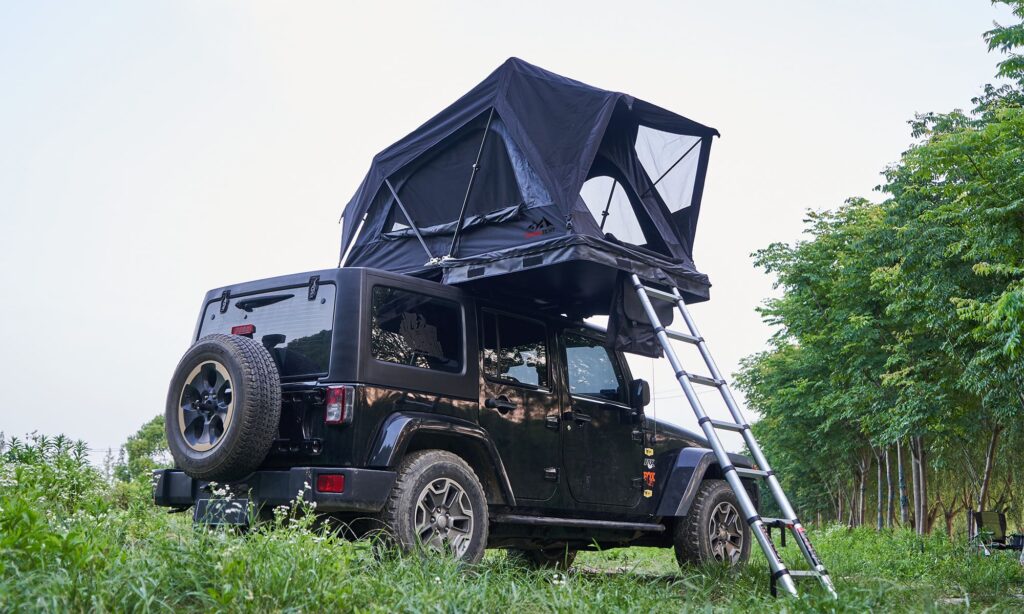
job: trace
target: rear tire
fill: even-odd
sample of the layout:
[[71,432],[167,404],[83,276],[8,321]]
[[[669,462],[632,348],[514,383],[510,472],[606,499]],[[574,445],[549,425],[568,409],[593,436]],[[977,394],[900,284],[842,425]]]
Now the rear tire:
[[263,462],[278,432],[281,412],[281,389],[279,373],[271,355],[260,343],[243,336],[216,334],[199,339],[184,355],[176,368],[170,384],[165,411],[165,428],[169,449],[177,466],[195,479],[231,482],[248,475]]
[[544,549],[533,549],[529,550],[517,549],[508,549],[508,557],[517,564],[532,569],[538,570],[549,569],[565,571],[571,568],[577,554],[577,550],[564,547],[555,546]]
[[408,454],[399,465],[395,484],[384,508],[376,518],[385,530],[385,539],[404,553],[411,553],[421,549],[450,552],[456,558],[468,563],[478,563],[483,557],[488,535],[488,510],[483,490],[476,475],[466,462],[454,454],[439,450],[423,450]]
[[674,528],[673,539],[677,561],[682,566],[690,564],[700,565],[712,563],[726,564],[732,567],[744,565],[749,558],[752,538],[750,530],[740,511],[738,500],[728,483],[722,480],[705,480],[700,486],[687,516],[679,519]]

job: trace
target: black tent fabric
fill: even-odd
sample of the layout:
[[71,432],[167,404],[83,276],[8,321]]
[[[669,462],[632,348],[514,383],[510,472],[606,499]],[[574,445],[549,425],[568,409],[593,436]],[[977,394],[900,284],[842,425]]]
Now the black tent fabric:
[[[581,317],[597,314],[626,314],[621,301],[622,272],[635,273],[650,283],[679,286],[687,301],[707,300],[710,282],[693,264],[692,249],[711,144],[718,131],[623,93],[602,90],[547,71],[512,57],[465,95],[409,135],[378,154],[343,214],[342,265],[370,267],[434,278],[449,284],[467,285],[527,301],[539,309]],[[628,323],[620,322],[619,331],[631,329]]]

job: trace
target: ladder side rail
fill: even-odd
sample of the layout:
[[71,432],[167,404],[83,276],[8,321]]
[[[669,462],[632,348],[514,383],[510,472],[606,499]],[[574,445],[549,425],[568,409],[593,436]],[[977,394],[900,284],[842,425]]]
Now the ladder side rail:
[[[744,428],[741,434],[758,467],[769,473],[766,479],[773,496],[781,510],[785,519],[793,523],[791,530],[802,553],[810,565],[819,575],[821,582],[833,596],[837,596],[834,586],[824,566],[807,537],[805,530],[762,451],[750,428]],[[676,305],[684,320],[690,334],[698,339],[697,347],[713,378],[720,381],[724,380],[707,346],[686,306],[683,298],[676,287],[672,287],[672,293],[676,299]],[[727,408],[737,424],[748,424],[735,401],[728,385],[721,385],[719,389]]]
[[[716,432],[672,347],[671,342],[652,305],[644,287],[636,274],[631,276],[634,289],[649,320],[654,327],[659,341],[683,391],[695,414],[702,429],[712,448],[721,468],[733,466]],[[752,532],[766,556],[772,573],[789,593],[798,596],[796,587],[787,567],[767,535],[767,531],[736,471],[723,471],[726,479],[736,496],[745,518],[754,520],[750,523]]]
[[[691,335],[700,339],[697,347],[713,378],[717,380],[724,380],[709,350],[677,289],[673,287],[672,291],[677,299],[676,305],[684,320]],[[771,491],[779,506],[785,519],[795,521],[797,516],[775,475],[771,473],[767,479]],[[751,429],[744,429],[741,434],[758,467],[768,472],[772,470],[758,443],[752,434]],[[735,401],[728,386],[720,386],[719,390],[730,413],[737,424],[747,424],[743,415]]]

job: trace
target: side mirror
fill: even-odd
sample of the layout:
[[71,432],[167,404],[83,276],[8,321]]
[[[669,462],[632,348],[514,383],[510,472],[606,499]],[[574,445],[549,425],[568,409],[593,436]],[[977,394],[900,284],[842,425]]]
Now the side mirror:
[[631,382],[630,391],[630,397],[631,405],[637,412],[642,412],[643,408],[649,404],[651,399],[651,392],[649,383],[642,379],[636,379]]

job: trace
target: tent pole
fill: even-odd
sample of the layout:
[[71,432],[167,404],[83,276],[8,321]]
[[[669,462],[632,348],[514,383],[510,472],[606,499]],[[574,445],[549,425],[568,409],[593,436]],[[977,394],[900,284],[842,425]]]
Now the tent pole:
[[667,169],[640,197],[641,199],[645,196],[668,174],[685,158],[700,144],[703,142],[703,137],[701,137],[682,154],[683,155]]
[[602,213],[601,221],[599,226],[599,230],[603,231],[604,226],[607,218],[609,214],[610,207],[617,182],[613,180],[612,187],[610,191],[606,206]]
[[444,259],[454,258],[462,228],[464,223],[468,202],[473,184],[478,171],[483,149],[486,142],[489,131],[489,127],[493,118],[494,112],[494,107],[491,108],[485,127],[484,132],[472,170],[464,198],[448,255]]
[[355,240],[359,237],[364,225],[368,214],[364,214],[353,234],[351,239],[346,249],[344,250],[340,259],[338,267],[342,268],[347,260],[354,246]]
[[421,244],[428,256],[428,264],[434,259],[418,228],[407,211],[390,181],[389,178],[385,178],[385,183],[395,199],[400,209],[406,218],[410,227]]

